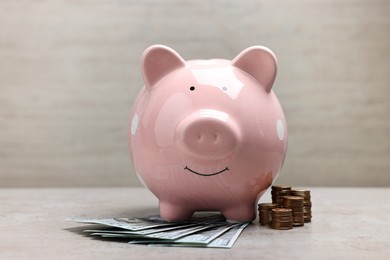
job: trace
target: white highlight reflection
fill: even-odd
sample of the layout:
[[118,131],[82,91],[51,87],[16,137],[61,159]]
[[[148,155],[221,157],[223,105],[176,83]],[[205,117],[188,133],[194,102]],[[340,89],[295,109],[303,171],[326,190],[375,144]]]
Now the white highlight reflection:
[[201,109],[200,112],[200,116],[203,117],[209,117],[218,119],[225,122],[228,120],[229,116],[228,114],[224,112],[211,109]]

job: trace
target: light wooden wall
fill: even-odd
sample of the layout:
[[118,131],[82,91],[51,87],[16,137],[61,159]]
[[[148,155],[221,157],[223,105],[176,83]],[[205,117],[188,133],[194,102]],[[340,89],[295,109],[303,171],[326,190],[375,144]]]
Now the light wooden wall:
[[260,44],[267,46],[275,52],[279,61],[279,72],[274,89],[284,107],[288,122],[289,148],[284,168],[277,182],[297,186],[317,185],[350,186],[390,186],[390,102],[390,2],[386,0],[331,0],[201,1],[113,0],[109,1],[91,0],[27,0],[13,1],[1,0],[0,5],[0,187],[85,186],[110,186],[141,185],[132,171],[127,149],[127,119],[131,104],[142,84],[139,66],[139,58],[143,50],[151,44],[160,43],[174,47],[185,59],[202,58],[232,58],[247,46]]

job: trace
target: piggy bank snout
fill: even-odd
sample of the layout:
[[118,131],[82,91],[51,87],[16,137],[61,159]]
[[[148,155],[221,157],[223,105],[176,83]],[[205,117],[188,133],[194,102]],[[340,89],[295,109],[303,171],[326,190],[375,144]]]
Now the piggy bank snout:
[[187,117],[179,124],[178,131],[180,148],[186,153],[197,158],[212,160],[221,159],[227,157],[239,148],[241,136],[240,130],[236,123],[225,112],[211,110],[194,113]]

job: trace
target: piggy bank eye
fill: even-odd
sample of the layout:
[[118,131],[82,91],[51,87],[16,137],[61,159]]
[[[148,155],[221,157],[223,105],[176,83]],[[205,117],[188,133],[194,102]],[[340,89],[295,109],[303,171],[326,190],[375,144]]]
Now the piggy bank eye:
[[193,87],[192,85],[190,88],[191,91],[194,91],[195,89],[194,85]]

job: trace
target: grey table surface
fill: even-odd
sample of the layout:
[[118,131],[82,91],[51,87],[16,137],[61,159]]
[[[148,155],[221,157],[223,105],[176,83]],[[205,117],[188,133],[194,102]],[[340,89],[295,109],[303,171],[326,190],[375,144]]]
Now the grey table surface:
[[[390,231],[389,227],[390,213],[390,188],[311,188],[313,208],[313,221],[305,226],[286,231],[275,230],[258,225],[257,220],[244,230],[232,249],[182,248],[149,247],[118,242],[98,240],[83,236],[76,232],[82,224],[66,221],[66,217],[117,217],[144,216],[158,213],[158,201],[148,190],[141,188],[47,188],[43,189],[0,189],[0,228],[2,235],[0,242],[0,259],[154,259],[276,259],[280,258],[299,259],[387,259],[390,252]],[[271,201],[268,190],[259,202]]]

